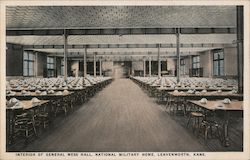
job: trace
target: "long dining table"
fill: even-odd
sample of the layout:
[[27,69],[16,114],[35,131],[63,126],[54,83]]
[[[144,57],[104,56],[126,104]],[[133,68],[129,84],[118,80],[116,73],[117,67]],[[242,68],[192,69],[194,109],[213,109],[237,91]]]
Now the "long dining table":
[[[55,113],[56,116],[56,110],[64,110],[66,116],[71,108],[72,111],[74,104],[76,100],[76,92],[66,92],[68,93],[61,92],[61,94],[57,94],[57,92],[50,94],[44,94],[46,95],[35,93],[37,92],[29,92],[25,94],[24,94],[20,92],[16,92],[15,95],[6,95],[6,99],[8,100],[12,98],[15,98],[19,100],[30,100],[33,98],[37,98],[40,100],[48,100],[54,105],[50,105],[49,110],[50,115],[52,115],[52,113]],[[65,107],[66,103],[68,105]]]
[[[184,116],[187,112],[188,103],[186,102],[189,100],[202,100],[200,99],[205,98],[208,100],[222,100],[226,98],[230,99],[231,100],[238,100],[242,101],[243,99],[243,94],[234,93],[230,92],[219,92],[215,91],[209,92],[190,93],[182,91],[178,92],[174,91],[170,92],[167,92],[166,98],[167,96],[168,100],[167,101],[169,102],[167,106],[165,107],[170,107],[170,111],[171,111],[171,107],[175,111],[179,110],[183,112],[184,114]],[[179,109],[180,107],[181,109],[181,110]],[[175,104],[177,105],[172,105]]]
[[235,112],[243,112],[244,108],[243,107],[243,101],[234,100],[229,103],[226,103],[221,100],[214,100],[210,101],[209,99],[206,103],[201,103],[200,101],[194,100],[189,100],[188,102],[192,105],[197,107],[203,110],[206,117],[208,111],[209,112],[223,111],[224,116],[223,125],[223,131],[222,142],[224,146],[228,146],[230,145],[229,140],[228,127],[229,123],[230,113]]
[[64,93],[60,94],[55,93],[49,94],[50,93],[45,94],[41,94],[34,92],[29,92],[25,94],[24,94],[20,92],[17,92],[13,95],[6,95],[6,99],[8,100],[12,98],[17,98],[19,100],[30,100],[35,97],[39,98],[37,99],[47,100],[56,99],[65,97],[69,96],[73,94],[73,92]]
[[7,128],[6,132],[7,140],[7,144],[11,144],[13,140],[14,132],[14,128],[15,118],[17,114],[25,113],[29,112],[33,114],[31,115],[34,116],[35,110],[37,110],[43,107],[49,103],[49,100],[40,100],[39,102],[35,102],[35,103],[30,100],[20,100],[19,103],[21,103],[21,107],[17,107],[14,105],[10,105],[6,106],[6,128]]
[[234,93],[228,92],[216,92],[218,91],[208,92],[191,93],[185,92],[178,92],[172,91],[174,92],[168,92],[168,96],[170,96],[174,98],[182,99],[187,100],[200,100],[201,98],[205,98],[210,100],[221,99],[228,98],[230,99],[243,100],[243,94]]
[[[197,87],[194,88],[190,87],[174,87],[176,88],[170,87],[157,87],[158,97],[159,100],[161,101],[165,100],[163,99],[169,95],[169,92],[172,92],[176,90],[181,93],[186,92],[190,90],[194,90],[200,92],[199,94],[203,94],[202,90],[203,91],[205,90],[204,94],[207,95],[211,93],[215,94],[216,95],[219,89],[222,93],[230,93],[233,89],[232,87],[228,88],[215,88],[209,87],[211,88]],[[189,94],[188,96],[190,96]]]
[[[95,93],[101,90],[107,85],[112,82],[111,78],[103,81],[99,81],[95,83],[83,86],[72,87],[66,86],[59,87],[57,86],[49,87],[49,86],[41,88],[27,87],[22,86],[13,88],[6,89],[6,108],[7,136],[8,134],[7,140],[7,144],[11,144],[13,137],[13,129],[15,117],[16,114],[24,112],[31,113],[31,112],[35,113],[39,111],[38,109],[42,107],[42,106],[46,106],[46,110],[45,114],[47,114],[50,122],[52,122],[52,118],[57,115],[60,110],[64,110],[65,114],[66,115],[70,109],[73,110],[73,106],[81,106],[86,100],[95,95]],[[16,98],[22,105],[22,107],[9,107],[8,102],[11,98]],[[34,98],[40,99],[39,103],[31,103]]]

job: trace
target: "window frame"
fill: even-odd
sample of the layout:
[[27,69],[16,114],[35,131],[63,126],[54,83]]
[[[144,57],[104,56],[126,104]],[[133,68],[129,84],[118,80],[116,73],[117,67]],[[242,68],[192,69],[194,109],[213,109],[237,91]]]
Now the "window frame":
[[[35,75],[34,71],[35,67],[35,56],[34,52],[28,51],[24,51],[23,54],[23,76],[26,77],[34,77]],[[27,57],[24,55],[27,54]],[[26,73],[25,71],[26,69]]]
[[46,64],[47,68],[47,77],[55,77],[55,57],[47,56],[47,66]]
[[186,59],[180,59],[180,73],[181,75],[185,75],[186,73],[185,60]]
[[[222,49],[215,49],[217,50],[213,50],[213,76],[224,76],[225,74],[225,63],[224,50]],[[216,55],[217,53],[217,57],[215,57]]]
[[[196,56],[192,56],[192,69],[196,69],[201,68],[200,65],[200,55],[194,55]],[[194,62],[194,60],[195,60],[195,61]],[[195,67],[194,68],[194,66],[195,66]]]

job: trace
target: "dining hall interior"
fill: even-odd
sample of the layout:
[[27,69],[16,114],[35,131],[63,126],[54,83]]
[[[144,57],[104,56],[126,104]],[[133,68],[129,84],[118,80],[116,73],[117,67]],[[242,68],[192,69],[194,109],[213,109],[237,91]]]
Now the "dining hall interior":
[[243,135],[244,131],[243,122],[243,97],[244,39],[243,6],[230,5],[226,6],[97,6],[6,6],[6,152],[20,151],[47,152],[212,152],[231,151],[240,152],[244,150]]

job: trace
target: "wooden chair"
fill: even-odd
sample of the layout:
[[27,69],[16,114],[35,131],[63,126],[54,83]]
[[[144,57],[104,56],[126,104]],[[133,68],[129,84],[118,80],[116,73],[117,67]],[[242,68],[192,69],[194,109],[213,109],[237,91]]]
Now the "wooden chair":
[[188,127],[191,120],[193,121],[193,123],[192,128],[194,134],[196,130],[197,131],[199,132],[201,122],[204,118],[205,116],[204,114],[200,112],[192,111],[191,113],[190,111],[189,117],[187,122],[186,127]]
[[174,113],[172,114],[176,115],[181,113],[181,115],[185,115],[186,113],[185,107],[186,104],[184,99],[176,98],[170,96],[170,104],[169,102],[170,108],[170,113]]
[[36,115],[37,119],[37,121],[39,121],[44,130],[45,129],[49,126],[51,120],[50,119],[49,112],[49,108],[48,110],[49,105],[43,105],[39,111]]
[[214,128],[215,130],[215,135],[216,133],[215,137],[219,138],[221,137],[220,134],[219,125],[216,121],[212,120],[203,120],[201,123],[200,132],[204,132],[204,138],[205,144],[207,143],[208,135],[209,132],[212,139],[214,136]]
[[186,114],[185,105],[185,100],[183,99],[178,98],[174,100],[176,101],[173,103],[177,104],[175,106],[175,114],[179,114],[184,115]]
[[63,99],[58,103],[56,108],[55,115],[60,111],[63,111],[65,115],[65,117],[68,113],[70,108],[72,111],[73,107],[71,96],[65,96],[67,97],[63,97]]
[[14,139],[18,137],[24,137],[25,139],[25,143],[27,143],[29,138],[33,136],[37,136],[37,134],[35,126],[34,118],[30,115],[27,113],[22,113],[24,114],[17,115],[15,116],[14,129],[14,136],[13,134],[14,138],[12,139]]
[[176,104],[175,105],[175,101],[173,97],[172,96],[168,96],[166,105],[166,109],[168,109],[170,114],[173,113],[174,113],[174,109]]
[[67,113],[68,110],[67,109],[68,105],[66,100],[64,97],[62,100],[56,101],[58,102],[54,104],[56,105],[55,108],[55,113],[54,113],[56,117],[57,115],[60,111],[63,111],[66,117]]

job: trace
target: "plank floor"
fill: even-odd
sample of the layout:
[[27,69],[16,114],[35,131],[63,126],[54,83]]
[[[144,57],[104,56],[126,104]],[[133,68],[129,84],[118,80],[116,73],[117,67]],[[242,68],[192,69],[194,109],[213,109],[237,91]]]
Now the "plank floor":
[[76,152],[93,151],[130,152],[172,152],[176,151],[180,152],[187,151],[210,151],[207,147],[199,143],[197,139],[189,133],[187,129],[174,120],[159,106],[155,102],[153,98],[149,98],[138,86],[129,79],[117,79],[72,113],[66,117],[61,117],[60,120],[55,121],[54,125],[37,139],[25,147],[18,148],[19,151],[53,151]]

